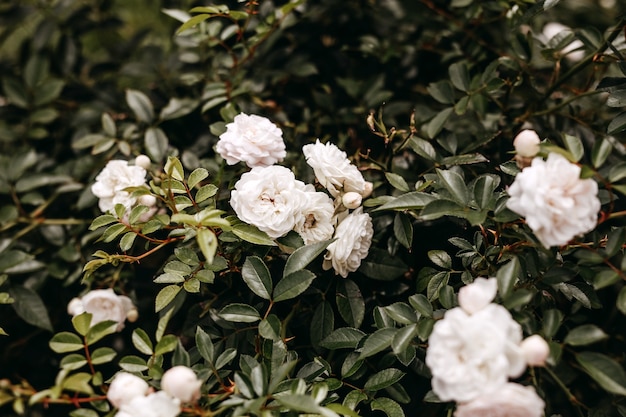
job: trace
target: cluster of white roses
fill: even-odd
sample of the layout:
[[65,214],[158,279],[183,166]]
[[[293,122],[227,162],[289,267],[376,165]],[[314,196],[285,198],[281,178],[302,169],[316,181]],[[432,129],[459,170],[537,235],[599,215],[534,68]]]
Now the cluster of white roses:
[[460,289],[458,297],[459,307],[448,310],[442,319],[437,322],[430,337],[425,361],[433,374],[432,389],[442,401],[457,401],[456,417],[479,417],[488,415],[494,417],[539,417],[543,415],[544,403],[533,388],[510,382],[509,378],[519,377],[528,366],[543,366],[549,354],[548,344],[540,336],[534,335],[522,340],[522,329],[503,306],[493,303],[497,290],[497,279],[478,278],[472,283]]
[[193,370],[184,366],[175,366],[165,372],[161,380],[161,391],[154,391],[145,380],[133,374],[125,372],[120,372],[116,374],[107,392],[107,400],[119,410],[114,417],[174,417],[180,414],[182,404],[196,402],[200,397],[200,390],[202,383],[197,377]]
[[517,176],[508,190],[510,197],[506,204],[509,209],[525,217],[527,223],[544,247],[565,245],[576,236],[593,230],[597,223],[597,216],[601,205],[598,196],[598,184],[592,179],[580,179],[581,168],[558,153],[550,153],[546,160],[535,156],[539,150],[539,137],[535,132],[526,130],[517,135],[514,143],[518,156],[518,164],[526,158],[530,163]]
[[128,161],[122,160],[112,160],[108,162],[101,172],[97,175],[95,183],[92,185],[91,190],[94,195],[99,198],[99,207],[102,212],[107,213],[112,213],[117,204],[121,204],[125,207],[126,213],[138,203],[151,209],[142,215],[139,220],[143,222],[153,216],[157,209],[156,205],[157,201],[153,195],[147,194],[136,197],[126,189],[133,187],[147,187],[146,180],[147,169],[149,168],[151,163],[149,158],[143,154],[136,157],[134,165],[129,165]]
[[68,304],[67,310],[70,315],[75,316],[82,314],[86,312],[92,315],[91,326],[104,321],[114,321],[118,323],[117,327],[117,331],[123,330],[126,319],[133,323],[137,319],[138,315],[137,309],[129,297],[122,295],[118,295],[111,289],[100,289],[90,291],[81,298],[75,297]]
[[317,181],[328,190],[334,201],[324,192],[318,192],[313,185],[297,180],[291,169],[273,164],[283,160],[286,154],[281,130],[267,119],[256,115],[239,114],[220,137],[215,150],[230,164],[244,162],[252,169],[241,176],[231,194],[230,203],[239,218],[243,221],[253,225],[275,240],[293,230],[300,234],[306,245],[333,238],[337,239],[328,246],[324,264],[325,269],[334,268],[337,274],[347,278],[348,273],[356,270],[368,253],[373,234],[373,227],[371,217],[361,209],[361,200],[372,193],[372,184],[366,181],[356,166],[349,161],[346,154],[334,145],[317,142],[303,146],[303,153],[308,164],[313,168]]

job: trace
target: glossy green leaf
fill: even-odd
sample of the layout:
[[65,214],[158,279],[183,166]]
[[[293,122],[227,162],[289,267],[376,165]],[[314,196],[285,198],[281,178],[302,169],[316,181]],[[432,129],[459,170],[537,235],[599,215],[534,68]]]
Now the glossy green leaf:
[[498,283],[498,292],[502,298],[506,298],[512,291],[516,282],[520,277],[522,272],[520,263],[518,257],[513,257],[512,259],[498,269],[496,276]]
[[409,267],[398,257],[390,256],[388,252],[375,247],[371,247],[368,255],[361,263],[359,271],[368,277],[377,280],[388,281],[393,280],[406,273]]
[[107,320],[95,324],[91,326],[89,330],[85,336],[86,342],[89,346],[93,344],[105,337],[116,332],[118,327],[118,322],[109,320]]
[[259,333],[263,338],[275,341],[282,339],[281,334],[282,330],[282,326],[280,321],[278,317],[274,314],[270,314],[267,318],[263,319],[259,324]]
[[[48,312],[44,303],[40,296],[34,291],[22,286],[13,286],[8,291],[11,297],[14,301],[11,305],[20,318],[32,325],[48,331],[53,332],[53,328],[49,316]],[[6,270],[8,274],[11,270]]]
[[92,314],[84,312],[84,313],[77,315],[72,318],[72,323],[74,328],[78,334],[82,336],[86,335],[90,328],[92,318]]
[[376,373],[370,376],[364,385],[364,389],[368,391],[377,391],[383,389],[392,385],[401,380],[405,373],[395,368],[387,368]]
[[137,356],[133,355],[122,357],[119,362],[119,366],[125,371],[132,373],[137,373],[142,372],[148,369],[147,364],[145,360]]
[[389,398],[383,397],[373,399],[370,405],[372,410],[376,410],[384,412],[388,417],[404,417],[405,415],[400,405],[395,401]]
[[218,247],[218,242],[217,238],[215,234],[211,229],[207,228],[199,228],[196,232],[196,239],[201,250],[208,264],[212,264]]
[[570,152],[573,157],[575,162],[579,161],[584,155],[584,148],[582,142],[578,137],[574,136],[564,133],[563,138],[566,149]]
[[253,307],[249,305],[240,303],[233,303],[228,305],[221,309],[218,315],[225,320],[233,322],[237,322],[250,323],[255,322],[261,320],[259,312]]
[[[153,106],[149,98],[145,94],[141,92],[136,90],[128,89],[126,92],[126,101],[128,105],[135,115],[136,119],[140,121],[148,124],[152,122],[154,118],[154,111]],[[157,159],[152,159],[155,161]]]
[[413,226],[409,216],[404,213],[396,213],[393,226],[394,235],[400,244],[402,244],[405,248],[410,249],[412,244],[413,238]]
[[417,324],[412,324],[400,329],[394,336],[391,345],[393,352],[397,355],[399,355],[407,349],[412,341],[414,340],[418,333],[418,328]]
[[132,342],[136,349],[142,353],[148,355],[152,355],[153,351],[153,345],[147,333],[141,328],[138,328],[133,331],[132,336]]
[[79,369],[88,364],[87,360],[85,356],[81,354],[76,354],[72,353],[64,356],[60,363],[61,368],[69,371]]
[[608,335],[600,328],[593,324],[585,324],[577,327],[569,331],[563,342],[572,346],[583,346],[591,344],[607,339]]
[[163,355],[166,353],[172,352],[176,349],[178,342],[178,337],[171,335],[166,335],[161,338],[158,342],[154,349],[154,355]]
[[323,301],[316,307],[311,319],[310,328],[311,343],[315,346],[319,345],[320,341],[326,338],[334,329],[334,320],[335,322],[334,312],[331,304],[327,301]]
[[315,243],[303,246],[295,250],[288,258],[283,273],[283,278],[290,274],[297,271],[302,270],[305,268],[323,252],[334,239]]
[[604,389],[611,393],[622,396],[626,395],[626,374],[621,366],[611,358],[603,354],[592,352],[581,352],[576,355],[576,359],[586,373],[590,376]]
[[608,126],[607,131],[608,134],[613,134],[621,132],[625,130],[626,130],[626,112],[623,112],[618,115],[612,119]]
[[372,356],[386,349],[390,346],[397,331],[397,329],[393,328],[382,328],[369,335],[365,341],[362,348],[360,352],[359,359],[364,359],[368,357]]
[[248,256],[245,261],[241,271],[242,277],[244,281],[250,290],[263,299],[270,300],[273,289],[273,282],[269,270],[261,258],[254,256]]
[[84,345],[83,340],[77,335],[73,333],[69,332],[61,332],[54,335],[50,341],[49,345],[52,350],[57,353],[61,353],[72,352],[83,349]]
[[155,312],[159,312],[166,307],[171,303],[183,287],[176,285],[168,285],[160,290],[156,297],[155,302]]
[[117,352],[113,349],[109,347],[101,347],[94,350],[91,354],[91,360],[94,365],[99,365],[111,362],[117,355]]
[[280,280],[276,285],[273,292],[273,300],[276,302],[291,299],[303,293],[311,284],[316,277],[316,275],[310,271],[306,270],[300,270],[289,274]]
[[79,372],[81,373],[76,373],[69,376],[61,382],[61,387],[67,390],[82,393],[89,395],[93,395],[94,393],[93,389],[90,383],[92,376],[91,374],[84,372]]
[[553,337],[558,330],[563,320],[564,316],[559,310],[553,309],[549,309],[544,312],[543,323],[543,333],[548,337]]
[[365,333],[355,328],[349,327],[344,327],[335,330],[327,336],[318,344],[323,347],[332,350],[346,348],[356,348],[361,339],[365,336]]
[[365,308],[365,302],[358,286],[355,282],[350,279],[345,279],[337,282],[336,299],[336,305],[341,316],[347,324],[353,327],[359,328],[364,318]]
[[435,200],[436,199],[432,195],[421,192],[409,192],[411,193],[404,194],[374,209],[373,211],[394,210],[399,210],[401,211],[413,209],[413,210],[422,209],[427,204]]
[[245,224],[238,224],[233,227],[232,232],[241,239],[251,243],[260,245],[269,246],[276,246],[276,242],[272,239],[264,232],[260,231],[257,227],[251,225]]
[[450,256],[446,251],[440,250],[432,250],[428,252],[428,258],[436,265],[442,268],[447,269],[452,269],[452,260]]
[[606,138],[602,138],[595,142],[591,153],[591,157],[592,163],[595,168],[602,166],[612,151],[613,147],[610,141]]
[[432,305],[426,296],[422,294],[415,294],[409,297],[409,302],[412,307],[423,316],[428,317],[432,317],[433,309]]
[[213,363],[214,355],[214,345],[209,334],[205,332],[200,326],[196,327],[195,340],[196,346],[201,356],[209,363]]
[[446,108],[438,113],[428,124],[426,131],[429,138],[435,138],[442,130],[444,125],[452,113],[454,109],[452,108]]

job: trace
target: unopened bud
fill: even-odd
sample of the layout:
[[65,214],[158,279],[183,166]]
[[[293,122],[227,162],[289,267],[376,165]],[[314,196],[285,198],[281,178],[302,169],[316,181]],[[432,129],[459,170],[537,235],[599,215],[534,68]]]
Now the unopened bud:
[[135,159],[135,165],[143,168],[148,171],[151,165],[151,161],[149,157],[143,154],[139,154]]
[[142,195],[137,199],[138,204],[149,207],[153,207],[156,203],[157,201],[155,196],[148,194],[144,194],[146,195]]
[[161,388],[170,395],[178,399],[184,403],[195,402],[201,397],[200,388],[203,382],[198,379],[194,371],[186,366],[175,366],[164,373],[161,382]]
[[527,129],[520,132],[515,138],[513,144],[515,148],[516,154],[522,157],[531,158],[537,155],[540,149],[540,138],[534,130]]
[[356,192],[346,192],[342,197],[342,202],[345,207],[349,209],[354,209],[358,208],[361,204],[362,200],[362,195]]
[[548,343],[540,336],[535,334],[523,340],[520,345],[524,356],[528,365],[531,366],[545,366],[547,358],[548,358],[550,351]]
[[372,113],[370,113],[367,118],[366,121],[369,127],[372,131],[375,131],[375,121],[374,114]]
[[362,198],[366,198],[370,196],[372,194],[373,190],[373,183],[368,181],[365,182],[365,183],[363,192],[361,194]]
[[137,309],[133,308],[134,309],[129,310],[126,315],[126,319],[130,322],[135,322],[138,318],[138,313]]

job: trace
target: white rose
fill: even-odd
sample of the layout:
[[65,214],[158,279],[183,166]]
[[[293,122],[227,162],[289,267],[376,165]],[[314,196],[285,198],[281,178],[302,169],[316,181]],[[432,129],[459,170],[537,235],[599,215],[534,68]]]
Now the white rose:
[[303,208],[299,219],[296,223],[294,230],[299,233],[306,245],[330,239],[333,235],[334,231],[334,222],[333,218],[334,212],[334,207],[333,202],[328,195],[322,192],[316,192],[313,186],[307,185],[304,195],[306,199],[306,204]]
[[230,166],[239,162],[244,162],[250,167],[269,166],[281,161],[286,157],[286,151],[281,130],[267,118],[256,115],[249,115],[242,113],[235,117],[233,122],[226,125],[226,131],[220,137],[215,149]]
[[534,130],[526,129],[520,132],[514,139],[513,144],[517,155],[528,158],[531,158],[537,155],[540,149],[540,139],[537,133]]
[[99,198],[99,207],[102,212],[112,212],[116,204],[121,204],[125,206],[128,211],[136,202],[136,198],[132,197],[132,193],[123,190],[129,187],[135,187],[146,186],[146,170],[140,166],[132,165],[128,165],[128,162],[123,160],[111,160],[96,177],[96,181],[91,188],[92,193]]
[[459,290],[458,297],[458,304],[469,314],[473,314],[485,307],[495,298],[497,291],[497,279],[493,278],[488,279],[479,277],[475,279],[473,283],[466,285]]
[[530,366],[545,366],[548,357],[550,353],[550,349],[548,343],[540,336],[535,334],[528,337],[522,341],[520,346],[527,363]]
[[123,330],[127,315],[136,313],[136,309],[129,297],[117,295],[112,289],[102,289],[100,290],[93,290],[84,295],[81,299],[73,299],[68,305],[68,312],[74,316],[87,312],[92,315],[91,326],[101,322],[109,320],[118,322],[117,331]]
[[521,336],[521,327],[512,318],[505,308],[496,304],[490,304],[475,314],[469,315],[461,308],[454,308],[446,312],[443,318],[436,323],[430,337],[425,361],[433,374],[432,389],[442,401],[469,401],[486,392],[494,391],[507,382],[509,377],[519,372],[519,362],[525,363],[521,355],[515,355]]
[[122,404],[119,410],[114,417],[175,417],[179,415],[181,411],[180,401],[172,397],[164,391],[159,391],[145,396],[133,398],[130,402]]
[[149,386],[147,382],[138,376],[125,372],[118,372],[111,383],[107,392],[107,398],[111,404],[118,408],[137,397],[142,397],[148,394]]
[[496,391],[483,394],[472,401],[458,404],[453,417],[482,417],[486,416],[495,417],[539,417],[543,416],[545,404],[543,400],[539,397],[533,387],[524,386],[516,383],[506,383]]
[[335,272],[345,278],[346,278],[349,272],[356,271],[360,265],[362,260],[367,257],[373,236],[373,227],[371,218],[367,213],[363,213],[361,206],[340,222],[335,231],[334,236],[337,240],[331,243],[327,248],[327,252],[324,257],[324,269],[334,268]]
[[600,208],[600,202],[597,196],[598,187],[595,181],[591,179],[580,179],[580,167],[568,161],[558,153],[550,153],[546,162],[540,158],[534,158],[530,167],[525,168],[516,177],[514,182],[508,189],[508,193],[511,197],[506,203],[508,208],[526,218],[526,222],[533,231],[544,247],[565,245],[576,236],[593,230],[597,222],[597,215]]
[[329,191],[333,197],[337,197],[341,192],[354,192],[364,195],[366,188],[365,181],[361,173],[356,166],[349,161],[345,152],[341,151],[337,146],[329,142],[325,144],[320,143],[318,139],[315,144],[308,144],[303,147],[303,153],[307,162],[313,169],[317,181]]
[[[560,35],[563,37],[567,34],[573,33],[569,27],[557,22],[551,22],[546,24],[543,28],[540,38],[544,43],[548,44],[555,36]],[[579,39],[575,39],[563,48],[561,52],[569,62],[577,62],[581,60],[585,57],[584,44]]]
[[231,194],[230,204],[240,219],[245,222],[254,225],[266,233],[272,238],[278,238],[291,231],[301,218],[302,208],[306,205],[305,186],[301,181],[296,180],[294,174],[287,168],[280,166],[270,166],[268,167],[256,167],[242,175]]
[[163,375],[161,382],[161,388],[170,395],[178,399],[183,403],[196,402],[201,396],[200,390],[202,383],[202,381],[198,379],[194,371],[186,366],[175,366],[166,371]]

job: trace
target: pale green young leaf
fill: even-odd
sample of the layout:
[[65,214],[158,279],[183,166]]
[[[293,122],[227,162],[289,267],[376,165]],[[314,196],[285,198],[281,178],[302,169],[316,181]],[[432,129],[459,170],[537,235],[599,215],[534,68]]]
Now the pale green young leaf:
[[140,328],[136,328],[132,334],[132,342],[136,349],[140,352],[147,355],[152,355],[153,351],[153,345],[148,334],[144,330]]
[[221,309],[218,315],[225,320],[233,322],[237,322],[250,323],[258,321],[261,319],[259,312],[253,307],[249,305],[241,303],[233,303],[228,305]]

